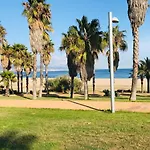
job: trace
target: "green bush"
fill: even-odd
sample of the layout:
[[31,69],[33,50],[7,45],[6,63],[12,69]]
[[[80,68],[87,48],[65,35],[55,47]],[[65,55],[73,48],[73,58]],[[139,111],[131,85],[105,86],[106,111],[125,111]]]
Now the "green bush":
[[[66,93],[70,91],[70,89],[71,81],[69,76],[60,76],[62,77],[58,77],[54,79],[49,79],[48,82],[48,90],[50,91],[57,92],[61,92]],[[77,93],[81,91],[82,85],[81,81],[79,79],[75,78],[74,83],[74,92]]]
[[110,96],[110,91],[108,89],[104,89],[106,90],[103,90],[104,94],[104,96]]
[[[103,89],[104,95],[105,96],[111,96],[111,92],[107,89],[105,89],[104,91]],[[119,95],[120,97],[119,92],[115,91],[115,97],[119,97]]]
[[74,93],[81,93],[82,86],[82,82],[77,78],[75,78],[74,81]]

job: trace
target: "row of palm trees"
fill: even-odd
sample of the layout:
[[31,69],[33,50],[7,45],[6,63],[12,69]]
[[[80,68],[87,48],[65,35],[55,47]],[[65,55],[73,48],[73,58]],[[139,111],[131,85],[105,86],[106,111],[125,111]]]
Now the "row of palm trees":
[[[81,79],[84,83],[84,89],[85,99],[87,99],[88,95],[87,81],[91,79],[94,74],[94,63],[98,52],[101,51],[107,47],[108,41],[108,33],[104,34],[104,38],[101,38],[101,33],[97,31],[99,31],[99,24],[97,20],[92,20],[91,23],[87,23],[87,18],[83,16],[82,20],[77,19],[78,25],[78,27],[72,26],[69,29],[68,33],[63,35],[65,36],[64,37],[62,41],[61,50],[64,49],[66,52],[68,60],[70,63],[69,59],[73,57],[74,59],[77,58],[78,63],[75,61],[71,61],[71,63],[75,63],[75,67],[78,71],[80,68],[80,73]],[[127,0],[128,8],[128,15],[131,25],[133,37],[133,73],[132,80],[131,93],[130,100],[134,101],[136,98],[137,83],[138,69],[139,59],[138,61],[139,51],[139,27],[144,23],[147,10],[149,6],[148,4],[148,0]],[[113,44],[114,50],[114,71],[117,69],[119,60],[119,56],[118,49],[123,50],[127,49],[126,43],[125,41],[119,42],[117,35],[115,40],[115,37],[114,39]],[[75,70],[75,74],[70,75],[73,79],[76,74],[76,69]],[[93,21],[96,22],[95,26],[91,26]],[[108,52],[108,65],[109,63],[109,50]],[[123,31],[121,34],[124,37]],[[71,37],[74,35],[75,39]],[[68,63],[68,68],[70,68],[69,64]],[[99,48],[98,45],[102,45]],[[93,27],[92,29],[89,27]],[[73,32],[73,34],[71,33],[69,32]],[[92,30],[92,35],[91,33]],[[70,42],[65,42],[68,41]],[[122,44],[117,44],[120,43]],[[94,85],[93,88],[95,87]]]
[[[62,41],[61,43],[60,50],[65,50],[68,62],[69,76],[70,74],[71,80],[71,93],[70,97],[72,98],[73,97],[73,93],[74,77],[76,77],[79,72],[80,76],[80,77],[84,85],[84,93],[85,99],[88,99],[88,81],[90,81],[92,77],[95,82],[95,67],[94,67],[96,59],[98,59],[98,57],[99,53],[103,53],[106,52],[106,56],[108,56],[108,67],[110,66],[109,63],[109,33],[100,31],[100,26],[99,21],[98,19],[94,19],[90,22],[89,23],[87,17],[83,16],[81,20],[77,19],[77,26],[70,26],[68,32],[65,34],[64,32],[63,35]],[[118,67],[119,63],[119,50],[123,51],[127,50],[127,44],[125,40],[125,31],[120,31],[118,26],[117,26],[113,28],[114,58],[114,71],[116,71]],[[93,93],[95,90],[95,83],[94,81],[93,84]]]
[[[1,64],[3,69],[3,73],[1,74],[2,80],[3,82],[7,83],[6,88],[6,93],[7,97],[9,95],[8,91],[9,85],[9,81],[12,83],[11,81],[15,81],[15,75],[12,75],[12,72],[8,71],[13,67],[14,67],[16,71],[17,77],[17,89],[18,93],[23,93],[23,72],[27,73],[26,74],[26,93],[30,92],[29,91],[28,84],[29,86],[29,75],[33,69],[33,54],[29,52],[26,46],[22,44],[16,44],[12,45],[12,46],[7,43],[5,36],[6,36],[6,32],[5,28],[1,25],[0,26],[1,45],[0,49],[1,59]],[[54,51],[53,44],[51,40],[45,44],[43,48],[44,48],[42,56],[42,64],[46,65],[45,66],[46,74],[46,82],[48,79],[48,73],[47,69],[51,59],[51,57],[50,53]],[[43,84],[42,87],[43,89]],[[6,81],[8,82],[5,82]]]
[[[26,47],[22,44],[15,44],[11,46],[6,44],[7,45],[2,45],[1,52],[1,63],[3,70],[4,74],[2,75],[2,79],[6,78],[8,83],[9,78],[8,80],[9,75],[11,79],[12,73],[10,73],[10,69],[13,67],[14,67],[17,73],[17,81],[18,93],[23,93],[23,71],[27,72],[26,73],[26,82],[28,83],[28,77],[31,72],[32,66],[32,54],[28,52]],[[28,84],[27,84],[26,88],[26,92],[28,92]],[[7,91],[8,91],[8,87],[10,86],[7,86]],[[7,93],[8,96],[8,92]]]
[[[73,84],[73,80],[79,71],[82,80],[84,84],[84,88],[85,98],[86,100],[88,97],[88,87],[87,82],[93,77],[94,73],[94,67],[95,61],[98,57],[98,53],[103,51],[104,49],[108,49],[108,33],[104,34],[100,31],[100,27],[98,19],[93,19],[90,23],[84,15],[81,20],[77,19],[78,26],[71,26],[68,31],[63,37],[60,49],[66,51],[68,62],[69,73],[72,79],[72,86]],[[40,88],[39,97],[43,96],[42,95],[43,79],[43,72],[44,48],[46,47],[50,47],[50,51],[53,51],[53,45],[49,37],[49,32],[53,31],[52,30],[51,23],[51,16],[50,5],[46,3],[46,0],[29,0],[23,3],[24,8],[23,15],[27,18],[29,30],[29,34],[31,47],[33,54],[33,99],[36,99],[36,84],[37,62],[37,54],[40,53]],[[131,96],[130,99],[132,100],[136,100],[136,90],[138,70],[138,66],[139,60],[138,62],[139,48],[139,28],[144,22],[146,13],[148,6],[148,0],[127,0],[128,8],[128,14],[132,29],[133,37],[133,71]],[[119,61],[119,55],[118,50],[126,50],[126,43],[124,39],[124,31],[118,34],[122,37],[121,42],[117,35],[114,39],[114,71],[117,69]],[[0,39],[1,47],[3,45],[6,33],[3,29],[0,32]],[[108,64],[109,62],[109,50],[107,54],[108,56]],[[7,67],[6,69],[9,69],[9,64]],[[11,62],[8,60],[8,64]],[[73,85],[71,89],[73,90]]]

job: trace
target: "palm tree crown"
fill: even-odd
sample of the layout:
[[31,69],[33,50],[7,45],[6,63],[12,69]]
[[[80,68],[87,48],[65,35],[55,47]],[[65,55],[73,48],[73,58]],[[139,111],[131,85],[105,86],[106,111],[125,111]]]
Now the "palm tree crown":
[[[128,47],[127,44],[127,42],[125,40],[126,34],[125,36],[126,31],[124,30],[120,31],[119,28],[119,26],[115,26],[117,27],[113,27],[113,46],[114,54],[113,52],[114,64],[114,70],[115,72],[118,68],[119,64],[119,51],[126,51]],[[104,50],[109,48],[109,34],[108,32],[104,32],[103,35],[102,43],[102,47]],[[106,54],[108,57],[108,66],[110,69],[110,54],[108,49],[106,53]]]

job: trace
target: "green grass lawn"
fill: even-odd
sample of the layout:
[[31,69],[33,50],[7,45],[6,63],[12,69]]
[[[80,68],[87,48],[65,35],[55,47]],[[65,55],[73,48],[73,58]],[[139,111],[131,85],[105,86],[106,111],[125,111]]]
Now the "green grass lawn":
[[150,125],[150,114],[138,113],[117,112],[116,114],[110,114],[109,112],[89,111],[58,110],[44,109],[30,109],[4,108],[0,108],[0,150],[141,150],[145,150],[150,148],[150,131],[149,133]]

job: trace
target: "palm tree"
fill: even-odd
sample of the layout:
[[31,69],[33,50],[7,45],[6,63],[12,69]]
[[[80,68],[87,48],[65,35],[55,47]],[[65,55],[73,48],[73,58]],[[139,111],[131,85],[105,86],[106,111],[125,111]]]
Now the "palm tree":
[[141,93],[143,93],[143,87],[145,75],[145,67],[141,62],[138,66],[138,77],[140,78],[141,82]]
[[20,91],[20,77],[21,79],[21,93],[23,93],[23,65],[25,60],[24,58],[26,57],[25,54],[27,51],[27,47],[24,46],[26,45],[20,44],[15,44],[12,46],[13,52],[13,64],[17,73],[17,80],[18,94]]
[[30,92],[29,91],[29,74],[31,73],[33,66],[32,58],[32,54],[26,51],[25,54],[23,65],[24,66],[24,70],[26,73],[26,93]]
[[46,44],[44,48],[43,55],[43,63],[45,66],[45,78],[46,84],[45,83],[46,86],[46,90],[48,95],[48,66],[50,62],[51,58],[51,53],[54,52],[54,46],[53,48],[54,45],[50,39],[49,43]]
[[81,49],[82,51],[84,43],[80,38],[77,31],[76,30],[73,26],[70,26],[68,31],[67,34],[63,33],[63,36],[60,49],[61,51],[64,50],[65,50],[67,59],[67,63],[69,71],[69,74],[71,78],[71,87],[70,98],[73,98],[74,88],[74,78],[76,77],[79,70],[79,59],[78,57]]
[[[4,71],[0,74],[2,79],[0,82],[3,82],[5,87],[6,87],[5,94],[7,96],[9,96],[9,90],[10,82],[15,82],[16,81],[15,77],[16,78],[15,74],[13,72],[9,71]],[[11,88],[12,88],[12,87],[11,86]]]
[[144,74],[147,80],[147,93],[150,93],[150,60],[147,56],[147,58],[145,58],[143,62],[141,59],[140,64],[141,65],[144,72]]
[[[37,52],[40,52],[42,56],[43,44],[43,36],[45,29],[44,25],[50,24],[50,22],[51,14],[49,9],[49,5],[45,3],[45,0],[28,0],[28,2],[23,3],[24,8],[23,15],[26,16],[28,21],[30,34],[30,43],[33,53],[33,99],[36,99],[36,82],[37,64],[36,66],[37,60]],[[41,87],[40,88],[41,90]]]
[[137,83],[138,67],[138,63],[139,47],[139,28],[144,22],[146,13],[148,6],[148,0],[127,0],[128,8],[128,14],[132,29],[133,39],[133,71],[132,84],[130,100],[135,101],[136,99],[136,91]]
[[[143,88],[145,75],[145,66],[142,62],[141,64],[141,60],[138,66],[138,78],[140,79],[141,83],[141,93],[143,93]],[[133,74],[133,70],[131,70],[129,78],[132,78]]]
[[0,49],[2,49],[2,47],[6,42],[6,41],[5,37],[7,33],[6,34],[6,30],[1,24],[0,27],[0,42],[1,48]]
[[14,75],[13,73],[10,77],[11,89],[12,94],[14,94],[13,89],[12,83],[15,83],[17,81],[15,73]]
[[1,51],[1,62],[4,72],[6,70],[10,70],[11,69],[12,59],[13,56],[11,55],[13,54],[12,51],[12,47],[9,45],[3,45]]
[[[126,31],[124,30],[120,31],[119,28],[119,26],[115,26],[117,27],[113,27],[113,50],[114,54],[113,52],[114,66],[114,72],[118,69],[119,63],[119,51],[126,51],[128,46],[127,45],[126,41],[125,40],[126,34],[125,36]],[[106,49],[107,49],[106,56],[107,54],[108,60],[108,67],[110,70],[110,52],[108,48],[109,48],[109,34],[108,32],[104,32],[103,35],[102,44],[103,50]]]
[[99,24],[99,20],[95,19],[94,19],[90,22],[89,23],[87,17],[83,16],[81,20],[77,19],[78,27],[75,27],[75,28],[78,32],[79,35],[84,42],[85,46],[84,50],[80,53],[81,62],[80,63],[80,73],[81,79],[84,83],[84,93],[85,99],[88,99],[88,81],[92,78],[94,73],[95,55],[98,56],[97,53],[101,51],[101,33],[99,30],[100,26]]

